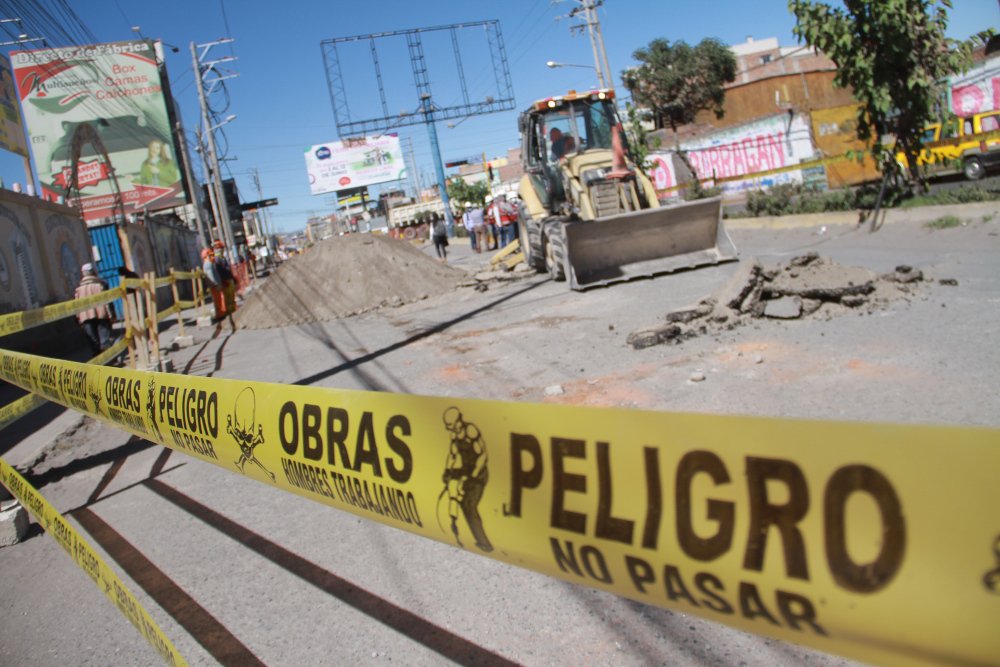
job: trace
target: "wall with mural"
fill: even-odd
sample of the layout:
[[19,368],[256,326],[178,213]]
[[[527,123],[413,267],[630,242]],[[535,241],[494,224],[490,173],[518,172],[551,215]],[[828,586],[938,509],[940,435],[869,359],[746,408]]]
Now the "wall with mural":
[[[733,179],[743,176],[747,178],[719,183],[725,193],[772,186],[779,183],[802,182],[816,177],[814,172],[805,177],[802,170],[793,169],[763,176],[754,176],[755,173],[790,167],[817,156],[811,139],[808,115],[780,113],[740,126],[728,128],[694,139],[682,142],[681,147],[687,154],[689,161],[700,179]],[[656,151],[649,156],[654,165],[651,174],[655,185],[659,191],[677,181],[676,157],[672,151]],[[819,179],[825,187],[825,174]]]
[[79,267],[91,260],[91,247],[85,225],[72,208],[11,191],[0,190],[0,312],[15,312],[70,299],[81,276]]
[[995,56],[984,61],[964,74],[950,79],[951,90],[952,111],[959,116],[969,116],[984,112],[1000,109],[1000,56]]

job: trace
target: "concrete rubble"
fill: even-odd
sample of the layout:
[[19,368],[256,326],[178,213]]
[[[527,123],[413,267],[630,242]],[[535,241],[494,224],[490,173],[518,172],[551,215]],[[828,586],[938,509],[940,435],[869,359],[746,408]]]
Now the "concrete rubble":
[[21,541],[27,531],[29,524],[27,512],[17,500],[1,500],[0,505],[0,547],[9,546],[16,544]]
[[677,344],[694,337],[734,329],[756,319],[787,321],[818,315],[829,317],[846,310],[873,312],[892,300],[910,294],[925,278],[923,272],[910,266],[900,265],[892,272],[881,276],[868,269],[841,265],[814,252],[792,258],[783,265],[767,268],[755,259],[743,261],[729,281],[715,293],[693,305],[667,313],[662,323],[634,331],[627,338],[627,343],[637,350],[669,342]]

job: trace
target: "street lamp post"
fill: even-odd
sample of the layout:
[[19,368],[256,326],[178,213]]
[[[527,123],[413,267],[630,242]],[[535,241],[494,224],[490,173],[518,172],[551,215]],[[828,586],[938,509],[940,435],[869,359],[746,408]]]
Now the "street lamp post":
[[607,88],[602,72],[596,67],[592,65],[586,65],[563,63],[550,60],[546,62],[546,66],[553,69],[555,68],[572,67],[589,69],[595,72],[597,76],[600,88]]

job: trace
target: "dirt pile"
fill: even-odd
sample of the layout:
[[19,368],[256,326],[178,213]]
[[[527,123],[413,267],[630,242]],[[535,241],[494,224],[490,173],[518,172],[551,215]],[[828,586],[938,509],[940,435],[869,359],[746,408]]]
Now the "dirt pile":
[[336,319],[387,306],[397,306],[453,289],[467,276],[466,272],[441,263],[419,251],[408,242],[372,234],[358,234],[328,239],[283,264],[249,295],[234,317],[239,328],[257,329]]
[[[795,319],[812,316],[830,317],[845,311],[871,312],[884,307],[891,300],[910,294],[924,278],[922,271],[906,266],[898,266],[894,272],[880,276],[868,269],[846,266],[822,257],[815,252],[790,259],[785,265],[767,269],[755,260],[743,262],[737,272],[723,288],[695,305],[667,313],[665,323],[633,331],[626,341],[636,350],[664,343],[677,343],[698,336],[736,328],[756,318]],[[942,284],[953,284],[942,279]]]

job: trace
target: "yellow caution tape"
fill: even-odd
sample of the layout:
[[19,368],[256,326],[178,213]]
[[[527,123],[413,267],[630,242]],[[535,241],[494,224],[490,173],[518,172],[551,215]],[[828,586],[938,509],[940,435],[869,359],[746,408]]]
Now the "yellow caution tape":
[[[0,430],[46,403],[46,399],[34,394],[28,394],[0,408]],[[88,363],[93,364],[104,365],[127,349],[127,341],[123,339],[118,341],[107,349],[91,359]]]
[[175,304],[162,311],[158,311],[157,316],[157,323],[161,322],[170,316],[181,311],[180,304],[176,303]]
[[120,286],[130,289],[148,289],[148,283],[144,279],[138,278],[123,278],[120,282]]
[[169,285],[175,282],[175,278],[171,275],[161,277],[157,278],[153,281],[154,288],[158,288]]
[[1000,483],[1000,429],[829,422],[604,409],[351,391],[104,368],[0,351],[0,377],[143,437],[232,471],[370,519],[523,567],[655,605],[695,614],[742,629],[874,663],[925,665],[992,664],[1000,653]]
[[124,288],[117,287],[83,298],[58,303],[36,309],[7,314],[0,316],[0,336],[4,336],[28,329],[47,323],[59,320],[122,297],[125,293]]
[[173,275],[178,279],[191,279],[200,278],[204,276],[203,272],[197,269],[192,271],[174,271]]
[[96,551],[62,515],[7,462],[0,458],[0,480],[3,484],[35,518],[38,522],[74,560],[100,590],[117,606],[119,610],[139,631],[168,664],[178,666],[187,664],[170,641],[135,597]]
[[0,408],[0,430],[46,403],[46,399],[34,394],[28,394]]

